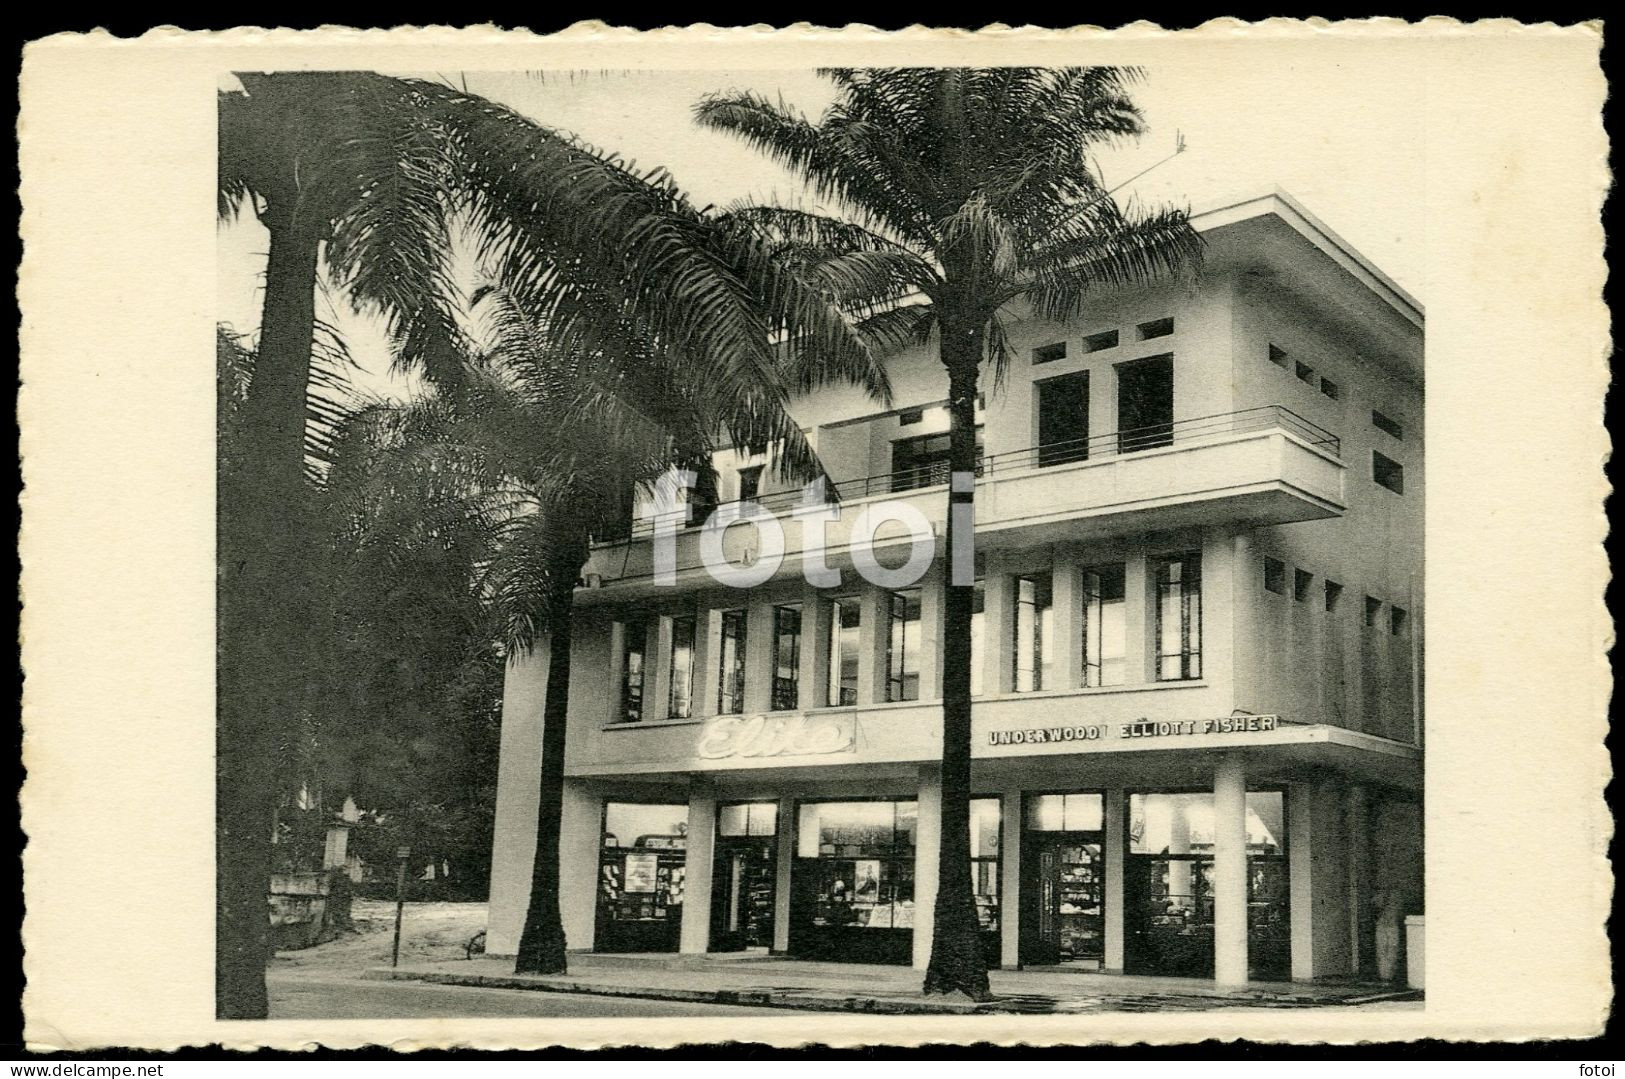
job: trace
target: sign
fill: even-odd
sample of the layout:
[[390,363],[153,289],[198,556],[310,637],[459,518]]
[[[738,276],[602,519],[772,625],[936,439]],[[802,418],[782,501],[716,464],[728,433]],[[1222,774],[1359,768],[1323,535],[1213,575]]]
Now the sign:
[[1157,738],[1179,736],[1263,732],[1276,730],[1281,721],[1277,714],[1240,715],[1209,719],[1158,721],[1143,719],[1128,723],[1110,724],[1069,725],[989,731],[989,745],[1045,744],[1096,741],[1103,739],[1114,733],[1118,739]]
[[855,750],[855,717],[851,712],[833,715],[718,716],[708,720],[702,729],[696,748],[697,756],[707,759],[744,758],[842,753]]
[[630,853],[625,856],[625,861],[622,890],[627,893],[654,893],[656,889],[658,855],[653,853]]

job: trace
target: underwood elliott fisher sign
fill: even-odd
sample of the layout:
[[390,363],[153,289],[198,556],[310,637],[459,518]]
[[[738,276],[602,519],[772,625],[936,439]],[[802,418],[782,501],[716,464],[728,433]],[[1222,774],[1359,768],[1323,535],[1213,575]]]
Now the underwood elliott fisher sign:
[[1279,715],[1268,714],[1185,720],[1157,721],[1144,720],[1117,724],[1065,725],[989,731],[989,745],[1036,744],[1077,741],[1096,741],[1106,738],[1113,727],[1117,727],[1117,737],[1123,739],[1187,735],[1261,732],[1275,730],[1281,721]]

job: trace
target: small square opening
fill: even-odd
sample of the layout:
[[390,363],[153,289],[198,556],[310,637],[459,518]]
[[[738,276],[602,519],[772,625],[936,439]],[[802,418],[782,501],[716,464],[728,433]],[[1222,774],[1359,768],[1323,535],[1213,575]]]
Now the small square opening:
[[1265,589],[1273,593],[1284,594],[1285,590],[1285,565],[1282,561],[1266,556],[1263,561],[1263,581]]
[[1379,452],[1373,451],[1372,460],[1372,475],[1375,482],[1397,494],[1403,494],[1403,466]]
[[1053,362],[1065,359],[1067,355],[1067,348],[1065,342],[1058,342],[1035,348],[1032,353],[1032,363],[1041,364]]
[[1296,602],[1305,602],[1309,594],[1313,578],[1312,574],[1301,569],[1294,569],[1293,595]]
[[1111,330],[1087,336],[1083,339],[1085,352],[1094,352],[1114,348],[1119,344],[1119,334],[1117,330]]
[[1288,366],[1288,358],[1285,350],[1275,345],[1271,344],[1268,348],[1268,355],[1270,362],[1284,369]]
[[1140,340],[1148,340],[1170,335],[1174,332],[1174,320],[1171,316],[1139,324],[1137,328]]
[[1324,586],[1324,607],[1327,612],[1335,611],[1343,591],[1343,586],[1337,582],[1328,580]]

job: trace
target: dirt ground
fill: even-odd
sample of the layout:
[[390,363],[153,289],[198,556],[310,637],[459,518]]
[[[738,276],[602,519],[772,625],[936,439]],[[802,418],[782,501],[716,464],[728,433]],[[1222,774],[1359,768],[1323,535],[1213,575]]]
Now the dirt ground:
[[[357,931],[307,949],[277,952],[268,965],[270,971],[362,970],[390,963],[395,909],[394,902],[356,898],[353,902],[352,916]],[[487,909],[486,903],[408,902],[403,913],[400,960],[402,964],[440,961],[465,958],[465,943],[486,927]]]

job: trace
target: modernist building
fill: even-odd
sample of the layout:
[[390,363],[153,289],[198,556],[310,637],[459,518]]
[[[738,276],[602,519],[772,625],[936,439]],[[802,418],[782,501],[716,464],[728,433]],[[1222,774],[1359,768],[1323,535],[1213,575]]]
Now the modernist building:
[[[1277,192],[1196,215],[1208,249],[1199,281],[1104,296],[1076,323],[1019,322],[1009,336],[1015,358],[1003,386],[986,386],[976,516],[973,876],[992,963],[1214,977],[1222,983],[1374,973],[1382,929],[1421,911],[1422,311],[1419,304],[1287,195]],[[723,587],[701,566],[699,528],[676,533],[677,585],[657,583],[648,520],[623,541],[597,545],[577,601],[566,769],[562,905],[571,950],[700,952],[758,948],[794,956],[926,964],[938,849],[942,561],[908,587],[877,587],[855,572],[847,544],[860,510],[885,501],[912,504],[941,533],[946,512],[945,376],[930,348],[891,357],[894,402],[883,409],[855,391],[829,391],[798,402],[795,412],[843,496],[837,522],[792,517],[801,493],[776,489],[761,456],[719,455],[720,491],[694,501],[752,499],[778,516],[787,554],[775,577],[749,590]],[[545,650],[509,670],[488,951],[513,953],[531,878]],[[839,586],[809,585],[797,555],[819,527]],[[755,529],[736,524],[722,535],[725,552],[742,566],[758,556]],[[876,543],[880,563],[894,566],[906,553],[895,524]]]

